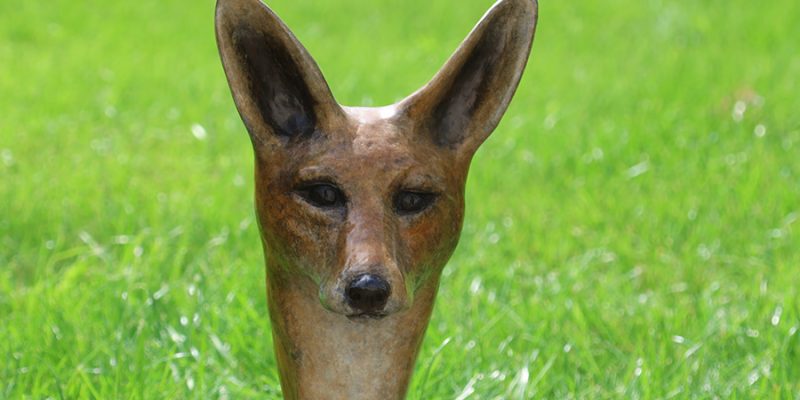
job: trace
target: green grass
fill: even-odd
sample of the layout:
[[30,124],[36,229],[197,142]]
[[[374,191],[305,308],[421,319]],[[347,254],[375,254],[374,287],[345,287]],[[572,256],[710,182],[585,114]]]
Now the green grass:
[[[800,398],[800,45],[800,2],[614,0],[543,1],[531,62],[504,121],[475,158],[469,182],[466,222],[459,248],[448,266],[410,391],[411,399],[644,398]],[[62,399],[280,398],[264,294],[264,270],[252,205],[252,156],[246,135],[230,97],[213,40],[213,2],[1,1],[0,5],[0,398]],[[270,3],[317,58],[338,99],[345,104],[381,105],[403,97],[428,80],[489,5],[491,1],[274,1]],[[208,134],[202,141],[191,133],[200,127]]]

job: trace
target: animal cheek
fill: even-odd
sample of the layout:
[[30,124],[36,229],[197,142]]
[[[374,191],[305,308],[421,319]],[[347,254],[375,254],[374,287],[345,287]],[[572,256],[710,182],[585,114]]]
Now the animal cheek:
[[319,223],[307,215],[290,196],[272,196],[259,203],[258,211],[262,234],[267,245],[268,256],[273,257],[282,264],[282,268],[298,268],[300,273],[307,275],[318,281],[323,278],[323,272],[333,260],[328,249],[333,248],[336,236],[334,227]]
[[403,234],[408,253],[411,258],[408,263],[411,269],[429,269],[433,271],[416,271],[422,277],[440,271],[454,250],[458,240],[458,231],[454,229],[452,222],[445,218],[444,220],[438,217],[427,220],[421,221],[408,229]]

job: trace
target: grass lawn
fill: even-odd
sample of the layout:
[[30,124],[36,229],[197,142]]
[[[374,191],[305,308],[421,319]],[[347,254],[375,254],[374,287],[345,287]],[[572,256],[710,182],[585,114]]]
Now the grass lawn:
[[[460,246],[445,271],[437,304],[409,393],[411,399],[800,398],[800,68],[800,1],[543,0],[531,61],[507,116],[474,160],[468,185],[466,222]],[[0,1],[0,399],[212,399],[281,398],[264,295],[264,269],[252,203],[252,158],[250,143],[233,104],[213,41],[213,1],[51,1]],[[428,80],[487,8],[491,0],[316,1],[276,0],[269,2],[314,54],[340,102],[351,105],[383,105],[403,97]]]

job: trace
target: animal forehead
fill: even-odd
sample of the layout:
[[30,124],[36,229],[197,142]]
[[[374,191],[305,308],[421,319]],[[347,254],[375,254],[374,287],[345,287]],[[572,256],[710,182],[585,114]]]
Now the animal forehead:
[[383,118],[386,112],[379,109],[350,109],[350,117],[355,121],[347,135],[329,135],[327,146],[323,146],[319,155],[330,161],[336,160],[356,164],[360,162],[368,163],[375,168],[384,165],[392,165],[396,167],[409,167],[415,164],[431,164],[430,154],[434,151],[428,146],[424,146],[420,140],[414,140],[416,136],[410,128],[391,119]]
[[361,157],[368,157],[377,156],[382,157],[395,156],[392,158],[411,158],[415,151],[413,142],[397,128],[386,124],[375,123],[377,124],[362,125],[358,128],[353,136],[350,148],[354,156]]
[[319,153],[310,162],[324,166],[335,166],[340,173],[347,173],[364,176],[378,175],[382,172],[387,173],[400,173],[410,170],[437,170],[437,166],[428,149],[422,148],[415,143],[400,135],[383,135],[373,133],[359,133],[350,138],[346,143],[341,143]]
[[393,106],[379,108],[363,107],[346,107],[345,109],[351,123],[351,139],[355,151],[363,151],[373,147],[383,147],[391,145],[405,145],[413,135],[409,130],[414,129],[405,119],[396,118],[397,112]]
[[330,179],[343,184],[358,186],[363,183],[371,187],[386,187],[398,184],[404,184],[437,187],[447,185],[447,163],[434,147],[413,139],[414,134],[393,128],[374,129],[362,126],[352,131],[350,135],[330,135],[307,148],[308,152],[302,152],[286,166],[297,170],[302,180]]

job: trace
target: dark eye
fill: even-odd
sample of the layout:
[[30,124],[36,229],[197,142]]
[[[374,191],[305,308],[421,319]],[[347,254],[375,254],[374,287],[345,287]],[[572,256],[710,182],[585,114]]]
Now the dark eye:
[[417,192],[411,191],[401,191],[394,197],[394,209],[400,214],[412,214],[421,212],[430,206],[436,198],[436,195],[432,193]]
[[345,202],[344,194],[338,188],[331,184],[323,183],[305,186],[299,190],[299,193],[307,202],[316,207],[323,208],[329,208],[342,206]]

